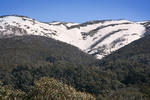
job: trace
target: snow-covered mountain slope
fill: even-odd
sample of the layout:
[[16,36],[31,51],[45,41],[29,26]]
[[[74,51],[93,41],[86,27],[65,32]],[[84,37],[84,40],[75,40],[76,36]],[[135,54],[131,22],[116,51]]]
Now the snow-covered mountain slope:
[[74,23],[57,22],[45,23],[36,21],[33,19],[23,16],[18,16],[14,15],[16,16],[4,16],[0,17],[0,38],[15,36],[30,35],[38,35],[43,36],[50,37],[57,40],[71,44],[90,54],[94,55],[98,58],[100,59],[106,55],[107,55],[116,50],[132,42],[133,41],[138,39],[149,33],[150,29],[150,22],[146,21],[147,22],[133,22],[125,20],[110,20],[94,21],[90,21],[82,24]]

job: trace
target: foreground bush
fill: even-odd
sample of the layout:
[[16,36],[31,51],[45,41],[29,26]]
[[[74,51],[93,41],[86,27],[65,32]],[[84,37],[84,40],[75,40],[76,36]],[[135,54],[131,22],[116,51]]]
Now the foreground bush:
[[24,92],[20,90],[13,90],[11,89],[7,86],[2,86],[4,85],[0,82],[1,86],[0,84],[0,100],[96,100],[92,95],[81,92],[78,92],[72,87],[62,83],[52,78],[47,77],[43,77],[45,78],[42,78],[38,81],[36,81],[34,86],[31,87],[29,92],[27,93]]
[[46,78],[41,78],[40,80],[35,82],[35,84],[31,89],[29,93],[29,98],[33,100],[95,100],[95,99],[92,95],[81,92],[77,92],[73,87],[69,86],[67,86],[67,85],[57,81],[58,80],[56,80],[52,78],[44,77]]

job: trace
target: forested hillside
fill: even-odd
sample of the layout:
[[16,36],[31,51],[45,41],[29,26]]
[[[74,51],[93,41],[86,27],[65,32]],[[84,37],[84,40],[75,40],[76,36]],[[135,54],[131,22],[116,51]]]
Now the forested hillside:
[[[65,71],[73,68],[75,68],[79,71],[78,67],[82,66],[86,66],[96,59],[90,55],[87,54],[81,51],[77,48],[68,44],[57,41],[49,38],[38,36],[22,36],[24,37],[20,37],[8,38],[0,39],[0,79],[4,82],[2,83],[10,85],[16,88],[20,88],[24,90],[27,90],[29,85],[33,85],[34,80],[39,78],[43,76],[48,76],[55,77],[60,79],[62,78],[66,79],[65,82],[67,82],[71,81],[69,77],[67,76],[72,77],[66,74],[70,72]],[[66,72],[64,74],[63,71],[64,71]]]
[[[37,85],[33,82],[38,80],[43,77],[47,76],[58,80],[63,83],[73,87],[78,91],[89,93],[93,95],[99,100],[122,100],[120,99],[129,100],[146,100],[150,98],[150,84],[149,86],[150,78],[150,67],[149,69],[150,61],[150,36],[147,36],[130,44],[119,50],[107,56],[101,60],[97,60],[92,56],[85,53],[81,51],[77,48],[73,46],[49,38],[38,36],[21,36],[23,37],[4,38],[0,40],[0,79],[4,85],[6,85],[14,90],[19,89],[25,93],[30,93],[31,87]],[[48,81],[47,77],[44,81]],[[41,84],[43,84],[41,80]]]
[[[132,43],[109,55],[103,59],[93,64],[97,66],[98,66],[103,70],[107,72],[115,73],[114,77],[113,75],[112,78],[112,79],[116,79],[127,87],[126,89],[129,88],[131,88],[131,91],[134,91],[134,89],[138,89],[138,91],[144,94],[144,97],[150,97],[150,36],[145,36],[145,37],[133,42],[134,43]],[[128,94],[129,91],[127,91],[126,94]],[[120,93],[122,93],[121,91]]]

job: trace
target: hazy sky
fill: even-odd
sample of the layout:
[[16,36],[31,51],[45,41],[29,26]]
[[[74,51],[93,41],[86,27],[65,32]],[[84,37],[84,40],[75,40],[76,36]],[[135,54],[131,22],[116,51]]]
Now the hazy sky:
[[27,16],[36,20],[46,22],[57,21],[72,22],[76,22],[80,23],[88,21],[93,20],[118,19],[125,19],[133,21],[139,21],[150,20],[150,0],[0,0],[0,16],[5,15],[12,15],[14,14]]

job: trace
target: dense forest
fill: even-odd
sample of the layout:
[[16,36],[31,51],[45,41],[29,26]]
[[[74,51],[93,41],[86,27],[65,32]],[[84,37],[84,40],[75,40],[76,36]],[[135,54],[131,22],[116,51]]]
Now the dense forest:
[[[94,59],[96,58],[83,52],[77,48],[71,45],[58,41],[49,38],[38,36],[19,36],[17,37],[0,39],[0,79],[2,84],[0,89],[6,89],[3,87],[9,87],[8,91],[21,91],[21,95],[25,95],[25,97],[29,97],[33,99],[40,99],[38,98],[46,99],[46,96],[50,98],[52,94],[49,92],[45,91],[47,95],[41,95],[40,91],[38,84],[41,84],[43,87],[44,81],[50,83],[54,80],[59,80],[55,82],[60,86],[65,85],[69,87],[74,88],[73,91],[82,91],[81,95],[85,95],[90,98],[100,100],[146,100],[150,98],[150,67],[149,69],[150,61],[150,36],[147,36],[128,45],[107,56],[101,60]],[[4,96],[4,92],[0,91],[0,96]],[[35,95],[30,96],[33,93],[38,93]],[[45,87],[50,91],[49,87]],[[72,95],[67,93],[66,93],[66,95]],[[45,76],[47,78],[41,78]],[[34,91],[31,94],[31,90]],[[59,95],[60,99],[63,94],[61,96]],[[73,94],[71,97],[74,98]],[[45,86],[50,86],[49,84]],[[66,89],[66,87],[65,90],[70,91]]]

